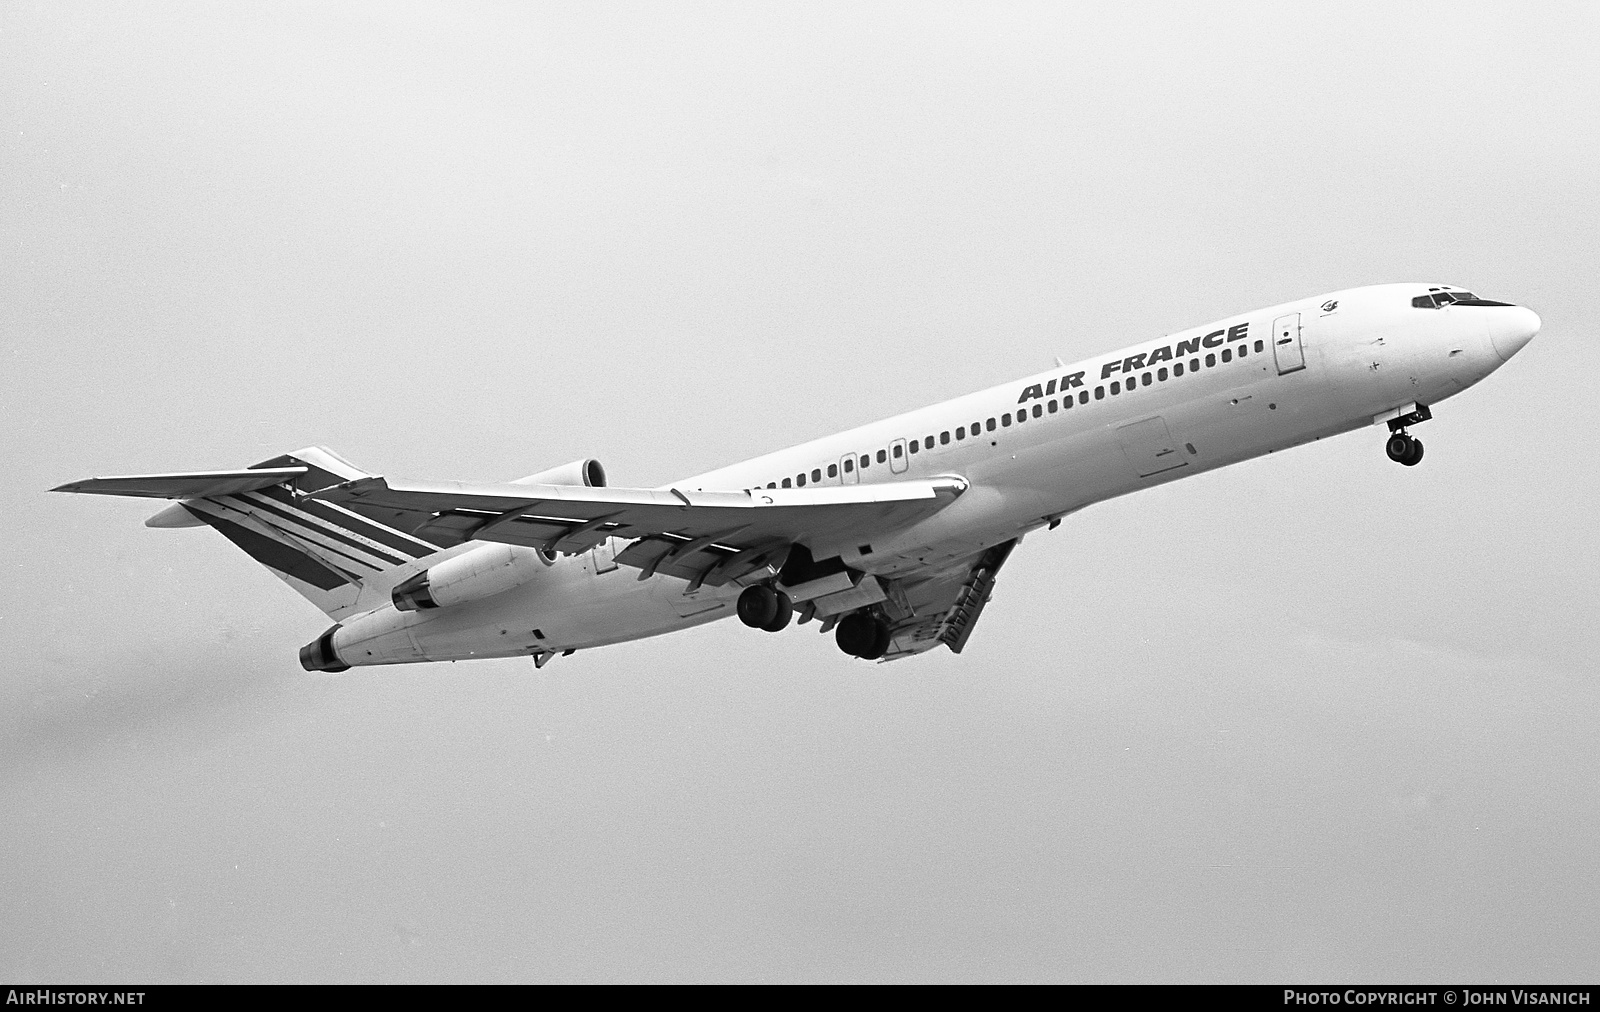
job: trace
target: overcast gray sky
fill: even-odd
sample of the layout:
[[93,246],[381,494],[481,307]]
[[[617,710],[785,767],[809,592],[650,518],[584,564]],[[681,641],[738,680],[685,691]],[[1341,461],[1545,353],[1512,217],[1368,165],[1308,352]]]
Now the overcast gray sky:
[[[12,541],[0,598],[0,978],[87,981],[1026,980],[1593,981],[1600,976],[1600,709],[1595,455],[1600,11],[1595,5],[581,5],[71,4],[0,2],[0,501]],[[656,484],[1213,318],[1347,286],[1401,280],[1449,282],[1539,311],[1544,332],[1496,376],[1438,408],[1421,468],[1394,467],[1373,428],[1091,508],[1014,553],[967,651],[876,667],[849,660],[810,626],[767,637],[731,623],[559,659],[303,673],[294,653],[328,621],[213,532],[145,530],[151,504],[44,493],[87,475],[239,466],[319,442],[382,474],[500,480],[593,454],[621,486]]]

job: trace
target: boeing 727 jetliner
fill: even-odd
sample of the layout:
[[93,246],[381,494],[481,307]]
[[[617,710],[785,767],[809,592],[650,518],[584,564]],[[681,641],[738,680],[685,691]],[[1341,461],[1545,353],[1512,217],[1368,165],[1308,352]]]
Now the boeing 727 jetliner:
[[528,655],[541,667],[554,655],[681,630],[736,613],[745,625],[771,632],[817,619],[849,656],[897,660],[943,644],[959,655],[988,601],[999,569],[1025,534],[1100,501],[1369,425],[1386,425],[1386,455],[1406,467],[1421,461],[1424,447],[1408,430],[1431,417],[1432,407],[1491,374],[1533,338],[1541,325],[1535,312],[1445,285],[1391,284],[1346,290],[1231,317],[653,489],[609,488],[600,462],[588,458],[504,484],[401,481],[366,473],[326,448],[303,449],[244,469],[87,479],[54,490],[179,500],[146,521],[152,527],[212,526],[337,621],[299,654],[306,670],[341,671],[352,666]]

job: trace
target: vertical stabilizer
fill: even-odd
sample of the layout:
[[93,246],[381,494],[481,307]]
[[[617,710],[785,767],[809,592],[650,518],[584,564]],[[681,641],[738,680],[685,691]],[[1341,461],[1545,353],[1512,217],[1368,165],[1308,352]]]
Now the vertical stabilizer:
[[[420,568],[413,564],[438,552],[440,547],[384,524],[382,520],[342,506],[309,499],[308,494],[338,483],[372,476],[324,447],[310,447],[254,465],[250,470],[305,469],[282,482],[239,492],[185,499],[179,508],[212,527],[335,620],[374,607],[386,600],[391,586]],[[184,526],[169,510],[150,518],[161,526]]]

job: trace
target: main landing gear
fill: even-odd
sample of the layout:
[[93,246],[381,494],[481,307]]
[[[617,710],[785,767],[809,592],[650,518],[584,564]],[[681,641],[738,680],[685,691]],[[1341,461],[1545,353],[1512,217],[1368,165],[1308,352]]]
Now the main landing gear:
[[[884,656],[890,646],[892,637],[888,623],[864,608],[844,616],[835,627],[835,641],[844,653],[863,659],[875,660]],[[736,610],[741,621],[747,626],[777,633],[789,624],[794,613],[794,606],[788,595],[767,584],[747,587],[737,599]]]
[[1407,427],[1429,420],[1432,416],[1427,405],[1415,404],[1410,411],[1388,420],[1387,424],[1391,433],[1386,442],[1386,452],[1390,459],[1405,466],[1414,466],[1422,460],[1425,451],[1421,441],[1408,434]]
[[793,604],[788,595],[767,585],[759,585],[746,588],[738,599],[736,609],[740,620],[747,626],[770,632],[780,631],[788,625],[793,615]]
[[1423,442],[1402,431],[1397,431],[1389,437],[1386,444],[1386,452],[1390,459],[1406,466],[1414,466],[1422,460],[1424,452]]
[[837,644],[843,652],[856,657],[869,660],[879,659],[886,653],[891,641],[891,634],[888,624],[866,611],[857,611],[845,616],[837,625],[835,635]]

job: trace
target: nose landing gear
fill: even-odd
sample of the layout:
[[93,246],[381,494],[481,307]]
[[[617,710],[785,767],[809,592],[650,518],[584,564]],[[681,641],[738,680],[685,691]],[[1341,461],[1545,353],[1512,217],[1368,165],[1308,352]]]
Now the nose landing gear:
[[1388,438],[1386,445],[1386,452],[1390,459],[1406,466],[1415,466],[1423,459],[1424,447],[1421,441],[1402,431],[1397,431]]
[[1386,421],[1391,434],[1386,441],[1386,452],[1390,459],[1405,466],[1414,466],[1422,460],[1424,451],[1422,442],[1406,432],[1408,427],[1431,419],[1432,415],[1428,407],[1421,404],[1411,404],[1377,417],[1373,421]]

